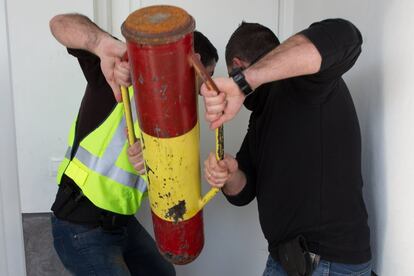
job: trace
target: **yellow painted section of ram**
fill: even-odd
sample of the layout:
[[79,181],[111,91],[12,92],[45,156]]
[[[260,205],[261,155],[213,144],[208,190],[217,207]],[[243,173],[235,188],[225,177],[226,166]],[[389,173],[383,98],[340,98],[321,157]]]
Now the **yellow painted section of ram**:
[[184,135],[172,138],[162,138],[154,137],[142,132],[142,138],[144,145],[144,158],[146,162],[147,175],[148,179],[148,193],[152,211],[163,220],[177,222],[189,219],[201,210],[200,171],[199,142],[199,127],[198,123],[195,127]]

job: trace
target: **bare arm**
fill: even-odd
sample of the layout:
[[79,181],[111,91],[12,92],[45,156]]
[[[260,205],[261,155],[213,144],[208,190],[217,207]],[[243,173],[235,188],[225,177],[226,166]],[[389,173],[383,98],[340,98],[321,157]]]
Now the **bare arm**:
[[299,34],[291,37],[273,50],[256,63],[244,71],[245,76],[247,81],[253,89],[255,89],[265,83],[298,76],[314,74],[320,70],[322,58],[319,52],[313,43],[303,35]]
[[[298,76],[317,73],[320,69],[322,58],[314,44],[303,35],[299,34],[293,36],[277,47],[256,63],[244,71],[245,78],[253,90],[265,83]],[[231,78],[215,78],[214,80],[222,93],[220,96],[214,91],[209,91],[204,85],[201,90],[201,94],[204,96],[206,111],[206,118],[211,124],[210,126],[213,130],[225,122],[230,120],[238,113],[245,98],[245,96]]]
[[79,14],[62,14],[52,18],[49,23],[52,34],[61,44],[69,48],[83,49],[96,55],[100,58],[102,71],[108,83],[111,87],[114,93],[115,98],[119,101],[121,100],[119,85],[128,83],[129,75],[128,66],[121,62],[122,57],[126,51],[126,47],[124,43],[115,39],[109,34],[101,29],[87,17]]
[[101,29],[86,16],[79,14],[61,14],[63,15],[58,15],[52,18],[49,23],[51,31],[54,36],[60,43],[69,48],[83,49],[93,53],[99,56],[99,45],[102,40],[107,39],[113,39],[110,35]]

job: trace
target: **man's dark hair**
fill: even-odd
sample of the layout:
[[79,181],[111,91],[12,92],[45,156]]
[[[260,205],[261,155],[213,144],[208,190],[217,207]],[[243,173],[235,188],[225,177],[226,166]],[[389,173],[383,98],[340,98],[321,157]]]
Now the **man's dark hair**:
[[248,23],[243,21],[231,36],[227,44],[225,54],[226,62],[227,66],[230,66],[234,57],[238,57],[240,59],[249,63],[253,63],[269,52],[280,44],[279,40],[273,32],[269,28],[257,23]]
[[209,40],[209,39],[200,32],[198,31],[194,31],[194,51],[199,54],[200,54],[202,64],[207,67],[208,66],[218,61],[219,57],[218,58],[217,50],[214,46]]

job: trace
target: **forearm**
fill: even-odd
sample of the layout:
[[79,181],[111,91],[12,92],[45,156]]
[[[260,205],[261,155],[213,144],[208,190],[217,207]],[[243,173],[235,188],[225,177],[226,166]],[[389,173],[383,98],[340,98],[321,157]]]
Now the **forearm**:
[[83,49],[93,53],[99,56],[100,54],[100,48],[99,46],[102,41],[111,37],[109,34],[102,30],[88,18],[79,14],[61,14],[63,15],[58,15],[52,18],[49,23],[51,31],[54,36],[60,43],[69,48]]
[[222,191],[228,196],[234,196],[240,193],[244,188],[246,186],[247,180],[245,175],[244,172],[239,169],[237,171],[233,173],[229,179],[227,180],[225,185],[223,186]]
[[245,70],[244,73],[247,81],[253,89],[255,89],[265,83],[298,76],[307,75],[317,73],[320,69],[322,59],[320,54],[314,44],[303,35],[299,34],[291,37],[266,55],[250,67]]

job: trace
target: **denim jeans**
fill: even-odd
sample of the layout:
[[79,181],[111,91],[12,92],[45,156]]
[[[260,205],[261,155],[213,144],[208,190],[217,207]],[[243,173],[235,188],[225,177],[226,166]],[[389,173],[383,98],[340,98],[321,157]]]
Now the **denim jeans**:
[[175,271],[174,266],[164,259],[158,251],[153,239],[134,217],[126,227],[119,227],[113,230],[105,230],[100,227],[95,227],[72,223],[59,219],[52,215],[52,230],[54,241],[54,246],[57,253],[65,268],[75,275],[121,276],[125,275],[160,276],[175,276]]
[[[353,265],[355,264],[344,264],[331,262],[323,260],[320,261],[314,272],[313,271],[312,276],[371,276],[371,261],[361,264]],[[273,260],[269,254],[266,266],[263,276],[287,276],[287,274],[279,263]]]

